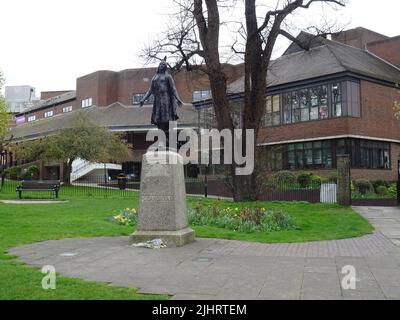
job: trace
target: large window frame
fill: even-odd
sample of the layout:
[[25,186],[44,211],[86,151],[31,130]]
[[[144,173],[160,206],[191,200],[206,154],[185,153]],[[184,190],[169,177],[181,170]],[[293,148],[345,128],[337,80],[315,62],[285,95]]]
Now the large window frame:
[[[287,91],[281,93],[268,95],[266,99],[266,114],[263,127],[271,127],[279,125],[287,125],[311,121],[315,121],[342,117],[351,116],[351,112],[346,110],[346,103],[351,103],[343,97],[348,83],[357,83],[346,80],[338,81],[320,84]],[[274,107],[273,101],[274,97],[279,97],[279,108],[280,106],[279,124],[274,120],[272,108]],[[278,118],[277,114],[274,114],[274,117]]]
[[287,144],[278,146],[268,147],[268,166],[273,170],[329,170],[337,167],[336,156],[342,154],[349,154],[351,159],[351,169],[379,170],[392,170],[391,151],[391,145],[389,142],[350,138],[342,138],[344,139],[324,140]]
[[88,108],[93,106],[93,100],[90,96],[89,98],[86,98],[81,101],[81,107],[84,108]]
[[264,126],[277,126],[281,125],[281,100],[280,95],[275,95],[271,96],[267,96],[266,101],[266,111],[264,123]]

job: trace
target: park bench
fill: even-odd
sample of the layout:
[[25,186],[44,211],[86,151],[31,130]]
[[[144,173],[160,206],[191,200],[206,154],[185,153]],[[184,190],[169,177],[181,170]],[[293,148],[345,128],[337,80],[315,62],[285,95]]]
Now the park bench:
[[60,181],[58,180],[49,180],[45,181],[41,180],[36,181],[32,180],[32,181],[25,180],[20,183],[22,184],[18,186],[16,190],[19,194],[19,198],[22,199],[22,192],[28,191],[31,192],[42,192],[47,191],[54,192],[56,197],[57,198],[58,198],[58,194],[60,187]]

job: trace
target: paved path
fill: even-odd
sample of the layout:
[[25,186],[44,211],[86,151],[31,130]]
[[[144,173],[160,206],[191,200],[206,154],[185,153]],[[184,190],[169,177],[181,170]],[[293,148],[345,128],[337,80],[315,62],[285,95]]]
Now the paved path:
[[70,201],[66,201],[48,200],[25,200],[21,199],[23,200],[0,200],[0,203],[18,205],[37,204],[63,204],[68,202]]
[[[359,238],[333,241],[326,241],[298,244],[264,244],[212,239],[199,239],[194,243],[184,247],[152,250],[128,247],[128,237],[79,239],[69,239],[58,241],[49,241],[12,249],[10,253],[20,256],[19,260],[35,266],[53,265],[59,273],[65,276],[105,282],[115,285],[138,287],[142,293],[164,293],[173,295],[173,299],[367,299],[400,299],[400,228],[400,210],[395,208],[364,208],[354,208],[371,221],[376,228],[376,233]],[[343,276],[342,267],[350,264],[356,268],[357,290],[342,290],[341,283]]]

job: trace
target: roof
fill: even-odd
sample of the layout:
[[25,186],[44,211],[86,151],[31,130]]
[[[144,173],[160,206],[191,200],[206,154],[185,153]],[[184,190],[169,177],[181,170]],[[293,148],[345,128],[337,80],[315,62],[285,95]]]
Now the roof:
[[72,100],[76,99],[76,91],[69,91],[69,92],[44,100],[42,100],[36,104],[31,108],[27,109],[24,113],[29,112],[35,110],[39,110],[39,109],[58,104]]
[[[56,116],[17,126],[11,129],[8,133],[5,139],[8,140],[11,138],[15,141],[26,139],[31,139],[50,134],[60,129],[69,127],[72,123],[70,120],[77,116],[77,113],[87,113],[89,118],[99,125],[105,126],[115,131],[128,131],[132,130],[145,131],[155,128],[150,122],[152,111],[152,105],[146,105],[141,108],[137,106],[125,106],[120,103],[114,103],[107,107],[100,107],[94,106],[90,108],[83,109],[65,114],[56,115]],[[191,104],[185,104],[182,108],[178,108],[178,117],[179,115],[178,125],[182,127],[194,127],[196,122],[197,113]]]
[[[350,72],[380,80],[392,83],[400,83],[400,70],[382,59],[366,51],[333,41],[321,38],[317,40],[319,44],[308,51],[302,51],[284,55],[270,63],[267,81],[267,86],[271,87],[320,77],[345,72]],[[242,93],[244,90],[244,77],[228,86],[228,93]]]

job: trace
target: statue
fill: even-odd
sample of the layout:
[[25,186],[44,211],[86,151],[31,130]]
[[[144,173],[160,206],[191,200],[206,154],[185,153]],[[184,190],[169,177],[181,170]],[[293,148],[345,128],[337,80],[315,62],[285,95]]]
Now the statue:
[[157,128],[165,133],[167,140],[167,147],[169,142],[169,122],[178,120],[179,118],[177,114],[177,106],[182,107],[183,103],[180,98],[176,89],[175,83],[171,75],[167,71],[166,56],[163,61],[160,62],[156,75],[152,78],[151,87],[139,104],[141,108],[147,99],[152,95],[154,96],[153,110],[152,112],[151,123],[157,126]]
[[158,67],[157,74],[153,77],[150,89],[139,104],[143,106],[145,101],[153,94],[154,100],[151,122],[164,132],[167,139],[165,149],[160,152],[166,155],[166,161],[161,161],[156,152],[148,151],[143,156],[141,176],[140,198],[138,214],[138,227],[130,239],[130,243],[142,246],[144,242],[160,239],[167,247],[179,247],[195,241],[195,232],[189,227],[187,215],[185,180],[183,158],[169,144],[169,122],[178,120],[177,107],[183,105],[178,95],[173,78],[167,71],[167,66],[165,58]]

